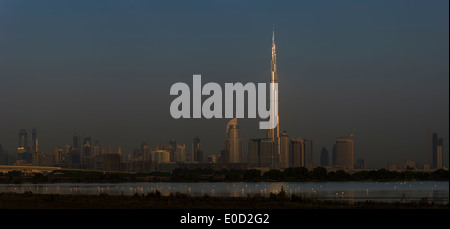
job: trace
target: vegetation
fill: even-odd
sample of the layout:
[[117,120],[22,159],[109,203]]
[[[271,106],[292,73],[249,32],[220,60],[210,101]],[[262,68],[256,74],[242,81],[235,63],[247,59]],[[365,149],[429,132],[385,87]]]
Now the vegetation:
[[212,197],[208,196],[194,197],[187,194],[179,193],[175,193],[168,196],[163,196],[158,191],[140,195],[136,194],[132,196],[116,195],[110,195],[103,193],[96,195],[70,195],[48,194],[34,194],[30,191],[21,194],[17,193],[0,193],[0,209],[445,209],[449,209],[449,204],[438,204],[426,201],[408,202],[392,202],[394,203],[368,201],[351,203],[347,201],[327,200],[323,200],[315,198],[306,198],[296,195],[288,196],[282,191],[277,194],[272,193],[269,197],[263,197],[258,195],[245,197]]
[[106,182],[110,183],[127,182],[243,182],[278,182],[282,181],[293,182],[316,181],[385,181],[408,180],[418,180],[449,181],[449,174],[448,170],[439,169],[431,172],[417,171],[392,171],[384,169],[359,171],[354,173],[349,173],[342,170],[332,171],[327,171],[324,167],[319,167],[309,170],[303,167],[296,168],[288,168],[283,171],[277,170],[270,170],[264,173],[259,170],[252,169],[248,170],[228,170],[196,169],[192,170],[188,169],[176,169],[171,173],[163,173],[159,172],[147,173],[104,172],[100,171],[66,170],[56,170],[49,174],[43,174],[37,173],[30,176],[17,171],[12,171],[5,174],[0,173],[0,183],[18,184],[21,183],[61,183],[65,182],[84,183],[97,183]]
[[441,169],[432,172],[414,171],[404,171],[400,172],[383,169],[367,171],[361,171],[353,173],[348,173],[343,170],[332,171],[328,172],[325,168],[319,167],[309,170],[303,167],[299,167],[295,168],[288,168],[283,171],[277,170],[270,170],[264,173],[259,170],[252,169],[248,170],[225,170],[217,171],[206,169],[186,170],[188,169],[178,169],[174,170],[170,177],[170,181],[231,181],[262,182],[260,181],[275,182],[285,181],[292,182],[315,181],[382,181],[405,180],[422,180],[445,181],[449,181],[449,172]]

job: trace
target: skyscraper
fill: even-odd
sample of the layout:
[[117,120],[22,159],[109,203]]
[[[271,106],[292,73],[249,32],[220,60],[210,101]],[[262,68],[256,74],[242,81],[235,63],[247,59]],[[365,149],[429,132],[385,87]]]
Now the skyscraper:
[[284,168],[288,168],[289,166],[289,147],[290,141],[289,136],[286,131],[283,131],[280,138],[280,146],[279,163],[279,167],[283,169]]
[[243,160],[242,147],[242,140],[240,136],[240,132],[239,127],[237,123],[237,118],[233,118],[228,122],[226,127],[225,154],[222,158],[222,161],[226,163],[242,163],[244,159]]
[[192,149],[192,157],[191,159],[192,161],[203,162],[203,153],[200,146],[200,139],[198,135],[198,133],[197,132],[193,140]]
[[438,133],[429,133],[429,148],[431,160],[431,168],[434,169],[439,169],[443,168],[443,139],[438,137]]
[[303,139],[298,139],[300,138],[296,139],[291,139],[290,143],[289,144],[289,151],[290,163],[290,167],[303,167],[305,166],[304,159],[305,158],[304,153],[304,148]]
[[186,145],[184,144],[177,144],[175,149],[174,158],[175,159],[170,159],[174,162],[186,162],[187,160],[186,149]]
[[19,144],[18,146],[19,148],[22,147],[25,149],[29,148],[28,147],[28,137],[26,129],[21,129],[19,132]]
[[80,149],[81,147],[81,138],[79,134],[78,133],[74,133],[73,138],[73,148],[77,148]]
[[273,150],[274,145],[271,139],[262,139],[250,139],[248,145],[248,163],[249,167],[254,168],[273,168],[274,166],[274,154],[273,156],[274,148]]
[[304,167],[309,168],[311,168],[313,165],[313,157],[312,159],[313,151],[313,143],[312,139],[308,138],[302,138],[303,142],[304,156]]
[[170,154],[170,160],[171,162],[175,162],[176,155],[175,155],[177,150],[177,146],[176,142],[174,138],[172,138],[169,143],[168,146],[169,144],[168,150]]
[[31,142],[30,149],[32,153],[37,152],[39,151],[38,142],[37,132],[36,128],[33,128],[32,131],[31,138]]
[[32,154],[29,149],[28,141],[28,137],[26,129],[21,129],[19,132],[19,142],[17,150],[17,163],[23,163],[28,164],[32,162]]
[[438,138],[437,143],[437,147],[436,145],[437,151],[436,149],[437,156],[436,165],[436,169],[442,169],[443,167],[443,140],[442,138]]
[[336,149],[335,153],[336,159],[335,158],[336,165],[334,165],[338,167],[341,169],[353,169],[354,165],[353,159],[354,161],[353,143],[354,143],[353,139],[353,135],[348,136],[350,137],[345,137],[337,138],[336,141]]
[[[250,139],[248,145],[248,163],[250,167],[266,167],[273,168],[286,166],[289,160],[286,157],[286,142],[289,137],[287,135],[283,136],[284,144],[282,147],[281,144],[279,129],[280,128],[278,110],[278,80],[276,64],[276,52],[274,31],[273,29],[272,44],[271,72],[269,82],[269,96],[268,103],[271,108],[270,111],[271,112],[270,117],[277,117],[276,120],[271,119],[270,122],[276,122],[276,128],[268,129],[266,138],[254,139]],[[270,126],[275,126],[274,123],[270,123]],[[282,152],[281,148],[283,148],[283,152]],[[279,154],[283,153],[283,155]]]
[[[269,98],[269,102],[272,107],[271,111],[272,113],[269,117],[277,117],[277,119],[272,121],[277,123],[276,127],[267,131],[267,138],[273,142],[274,146],[274,155],[278,157],[280,153],[280,137],[279,128],[278,99],[279,101],[278,94],[278,86],[273,85],[269,84],[270,89]],[[274,83],[278,84],[278,80],[276,64],[276,50],[274,38],[274,31],[273,29],[272,46],[272,51],[271,68],[270,83]]]
[[92,144],[91,137],[87,137],[83,139],[83,147],[81,157],[81,162],[82,164],[87,166],[88,164],[90,167],[92,156]]

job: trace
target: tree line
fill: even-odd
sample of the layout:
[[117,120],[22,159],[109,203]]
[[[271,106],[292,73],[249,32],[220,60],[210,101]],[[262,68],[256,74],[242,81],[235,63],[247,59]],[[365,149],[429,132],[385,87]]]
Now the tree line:
[[11,171],[7,173],[0,173],[0,183],[21,183],[25,182],[40,183],[52,183],[73,182],[77,183],[106,182],[284,182],[335,181],[382,181],[405,180],[418,180],[449,181],[449,174],[448,170],[439,169],[432,171],[393,171],[385,169],[371,170],[366,170],[350,173],[343,170],[329,171],[322,167],[317,167],[313,169],[308,169],[304,167],[297,167],[281,170],[270,170],[266,172],[257,169],[241,170],[233,170],[193,169],[176,169],[171,173],[156,172],[148,173],[125,173],[94,171],[86,171],[80,170],[76,171],[62,170],[58,170],[46,175],[38,173],[31,176],[22,173],[18,171]]
[[246,170],[223,170],[215,171],[211,169],[197,169],[193,170],[185,169],[175,169],[171,175],[171,180],[176,181],[235,181],[258,182],[266,181],[267,182],[275,182],[288,181],[292,182],[313,181],[352,181],[405,180],[424,180],[447,181],[449,180],[449,171],[441,169],[429,172],[421,171],[393,171],[385,169],[373,170],[367,170],[350,173],[343,170],[329,171],[322,167],[317,167],[311,170],[304,167],[297,167],[284,169],[283,171],[274,169],[263,173],[261,170],[254,169]]

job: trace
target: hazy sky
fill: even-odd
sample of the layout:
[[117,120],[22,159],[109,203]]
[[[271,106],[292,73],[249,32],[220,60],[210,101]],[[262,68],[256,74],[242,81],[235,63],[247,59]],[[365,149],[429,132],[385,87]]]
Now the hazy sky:
[[[355,159],[365,158],[369,168],[380,167],[383,163],[408,160],[427,161],[427,131],[437,132],[444,140],[445,163],[448,167],[449,120],[449,1],[423,1],[185,1],[59,1],[8,1],[0,0],[0,143],[12,153],[18,142],[18,133],[21,128],[37,128],[41,149],[51,151],[54,147],[72,143],[73,131],[85,137],[89,136],[101,143],[121,145],[127,150],[137,149],[144,140],[153,145],[175,138],[178,143],[191,144],[194,133],[198,132],[206,154],[218,154],[223,147],[227,119],[197,119],[173,120],[168,109],[174,97],[169,95],[170,86],[178,81],[192,84],[192,74],[202,74],[202,83],[268,82],[270,71],[272,29],[275,24],[280,101],[280,127],[292,137],[308,137],[314,140],[314,161],[318,164],[321,148],[326,146],[330,154],[336,137],[355,135]],[[246,152],[248,138],[264,137],[265,132],[258,129],[259,119],[238,120]]]

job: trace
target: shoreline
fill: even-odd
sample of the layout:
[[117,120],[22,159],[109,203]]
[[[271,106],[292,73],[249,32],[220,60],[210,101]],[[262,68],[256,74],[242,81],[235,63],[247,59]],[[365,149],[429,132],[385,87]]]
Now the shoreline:
[[71,170],[56,170],[51,173],[47,174],[36,173],[32,174],[25,174],[18,171],[14,171],[6,173],[0,173],[0,184],[41,184],[64,183],[128,183],[151,182],[192,183],[208,182],[212,183],[219,182],[325,182],[356,181],[379,182],[412,181],[449,181],[449,170],[438,170],[431,172],[407,171],[399,172],[382,169],[375,171],[363,171],[352,174],[347,173],[344,171],[329,172],[323,168],[319,167],[312,170],[300,167],[287,169],[283,172],[276,170],[271,170],[263,174],[257,170],[229,170],[215,171],[207,169],[198,169],[194,170],[180,169],[176,170],[172,173],[161,173],[157,172],[147,173],[130,173],[95,171]]
[[10,182],[3,182],[2,183],[0,179],[0,185],[37,185],[60,184],[119,184],[128,183],[132,184],[137,183],[172,183],[176,184],[187,183],[197,184],[208,183],[246,183],[326,183],[331,182],[335,183],[356,182],[373,182],[377,183],[390,182],[450,182],[449,180],[426,180],[408,179],[400,180],[394,179],[392,180],[342,180],[338,181],[334,180],[321,180],[293,181],[284,180],[282,181],[225,181],[190,181],[156,180],[135,180],[131,181],[127,180],[67,180],[47,182],[43,182],[23,181],[14,183]]
[[63,194],[35,194],[29,191],[22,193],[0,193],[0,209],[441,209],[449,210],[449,204],[442,204],[424,201],[396,202],[368,201],[354,202],[334,200],[323,200],[316,198],[306,198],[299,196],[293,196],[289,197],[278,194],[274,194],[269,197],[256,196],[242,197],[213,197],[205,195],[198,197],[180,193],[172,194],[168,196],[163,196],[158,192],[153,192],[145,194],[136,194],[131,196],[119,195],[110,195],[103,193],[96,195],[87,195],[81,194],[77,195]]

